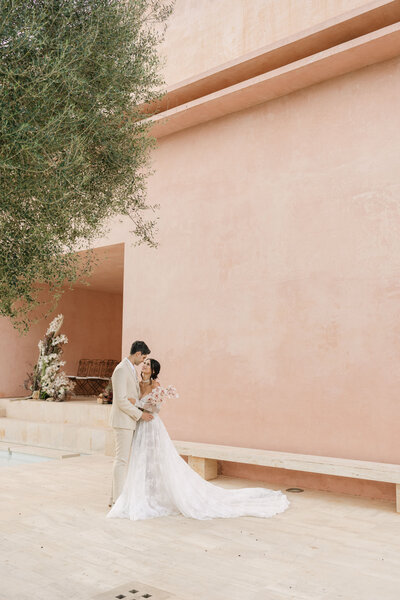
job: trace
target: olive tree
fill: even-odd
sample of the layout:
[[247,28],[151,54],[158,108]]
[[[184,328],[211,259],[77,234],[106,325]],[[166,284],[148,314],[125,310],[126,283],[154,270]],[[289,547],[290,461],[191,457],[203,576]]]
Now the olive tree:
[[90,247],[93,240],[106,232],[108,221],[117,215],[125,215],[132,220],[133,239],[155,246],[154,214],[147,219],[146,182],[149,172],[149,154],[154,142],[149,133],[149,120],[141,107],[159,98],[161,86],[159,47],[172,6],[170,0],[3,0],[0,4],[0,315],[9,317],[17,327],[29,328],[31,310],[40,303],[40,289],[45,284],[55,295],[66,283],[75,281],[91,264],[77,259],[77,250]]

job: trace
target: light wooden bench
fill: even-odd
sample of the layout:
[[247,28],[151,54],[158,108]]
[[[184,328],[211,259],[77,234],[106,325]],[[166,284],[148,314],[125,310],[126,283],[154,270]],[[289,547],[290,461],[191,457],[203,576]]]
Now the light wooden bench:
[[356,460],[289,453],[227,446],[193,442],[174,441],[175,446],[180,455],[187,456],[189,465],[204,478],[208,480],[217,477],[218,471],[217,460],[265,466],[291,470],[308,472],[366,480],[392,483],[396,485],[396,510],[400,513],[400,465]]

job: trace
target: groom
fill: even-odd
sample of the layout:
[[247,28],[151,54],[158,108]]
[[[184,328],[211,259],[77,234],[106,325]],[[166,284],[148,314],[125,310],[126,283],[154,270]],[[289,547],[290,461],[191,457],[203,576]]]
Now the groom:
[[110,416],[110,425],[114,428],[115,444],[115,456],[113,468],[112,497],[110,501],[110,506],[114,503],[122,491],[126,476],[133,435],[138,420],[151,421],[154,415],[142,411],[131,403],[128,398],[139,399],[140,393],[139,381],[135,366],[141,364],[150,353],[148,346],[142,341],[136,341],[131,346],[130,355],[117,365],[112,376],[113,401]]

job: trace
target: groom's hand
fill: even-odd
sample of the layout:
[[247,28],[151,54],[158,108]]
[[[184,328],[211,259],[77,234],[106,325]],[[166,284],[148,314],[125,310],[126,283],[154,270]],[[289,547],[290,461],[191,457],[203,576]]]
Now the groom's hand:
[[152,414],[145,412],[143,412],[141,419],[146,422],[150,421],[154,418]]

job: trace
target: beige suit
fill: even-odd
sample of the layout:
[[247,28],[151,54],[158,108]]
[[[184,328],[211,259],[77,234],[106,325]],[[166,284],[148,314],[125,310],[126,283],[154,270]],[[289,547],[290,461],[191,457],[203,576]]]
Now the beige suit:
[[142,417],[142,411],[134,406],[127,398],[139,399],[140,393],[139,381],[135,369],[129,359],[125,358],[115,369],[112,376],[113,400],[110,416],[110,425],[114,428],[115,440],[115,457],[113,468],[112,500],[115,502],[122,490],[125,481],[133,435],[137,421]]

